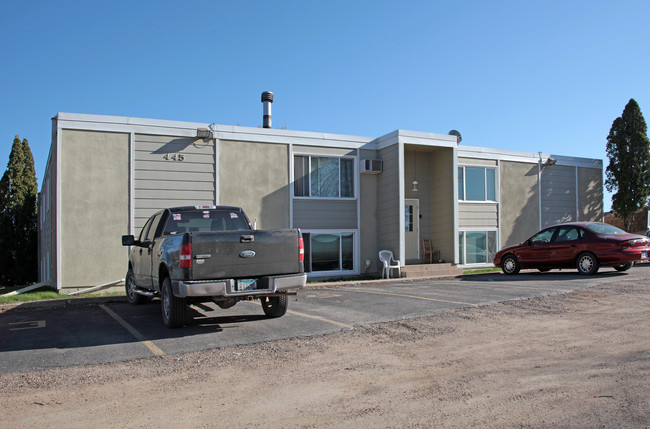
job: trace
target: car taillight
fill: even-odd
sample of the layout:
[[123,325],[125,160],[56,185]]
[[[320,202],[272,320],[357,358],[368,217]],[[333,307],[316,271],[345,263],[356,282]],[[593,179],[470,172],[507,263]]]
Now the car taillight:
[[299,262],[304,262],[304,241],[302,237],[300,237],[299,240]]
[[191,243],[182,243],[180,250],[180,268],[192,268],[192,247]]
[[633,240],[628,240],[620,242],[619,243],[620,246],[624,248],[634,247],[638,246],[642,246],[646,244],[646,240],[640,239],[631,239]]

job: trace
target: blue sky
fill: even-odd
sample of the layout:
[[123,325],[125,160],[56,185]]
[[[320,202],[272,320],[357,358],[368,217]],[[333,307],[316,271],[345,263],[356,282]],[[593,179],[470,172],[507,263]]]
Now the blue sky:
[[[261,126],[261,91],[274,91],[273,126],[297,130],[377,137],[397,129],[444,133],[455,128],[462,133],[464,145],[597,158],[606,164],[605,139],[614,120],[632,97],[650,121],[650,1],[628,1],[390,1],[155,1],[60,1],[2,2],[0,89],[2,96],[0,127],[0,166],[4,172],[14,135],[30,140],[40,187],[51,142],[51,117],[60,112],[126,116],[247,126]],[[612,204],[606,196],[605,209]]]

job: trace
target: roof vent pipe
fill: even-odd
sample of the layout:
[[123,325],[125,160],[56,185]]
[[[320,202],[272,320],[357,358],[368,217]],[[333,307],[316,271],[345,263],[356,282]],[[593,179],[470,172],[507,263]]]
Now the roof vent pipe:
[[271,105],[273,101],[273,93],[269,91],[264,91],[261,96],[261,101],[263,104],[263,128],[271,128],[272,126],[271,109]]

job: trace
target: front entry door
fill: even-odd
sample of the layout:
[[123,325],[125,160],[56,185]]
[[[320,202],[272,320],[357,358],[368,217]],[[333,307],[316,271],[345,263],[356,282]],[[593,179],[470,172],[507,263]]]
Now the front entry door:
[[405,199],[405,239],[406,263],[419,263],[420,259],[419,242],[420,237],[419,230],[419,199]]

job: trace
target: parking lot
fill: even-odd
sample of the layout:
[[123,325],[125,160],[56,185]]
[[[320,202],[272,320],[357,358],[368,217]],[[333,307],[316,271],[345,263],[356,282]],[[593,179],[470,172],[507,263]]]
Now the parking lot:
[[108,299],[104,302],[80,305],[81,301],[63,306],[27,309],[21,305],[0,314],[0,372],[5,373],[95,363],[113,362],[300,337],[318,336],[342,330],[361,329],[375,323],[419,317],[443,312],[452,308],[482,306],[499,302],[568,292],[579,288],[622,279],[634,281],[647,273],[645,264],[622,274],[605,267],[598,275],[589,277],[580,276],[574,271],[554,271],[546,273],[531,271],[510,277],[498,273],[446,279],[407,281],[381,281],[304,289],[290,301],[288,313],[282,318],[266,319],[258,302],[241,302],[227,311],[210,304],[190,308],[184,328],[169,330],[163,326],[160,313],[160,302],[156,300],[141,306],[132,306],[122,300]]

